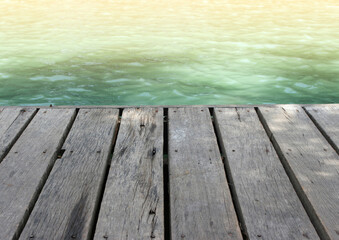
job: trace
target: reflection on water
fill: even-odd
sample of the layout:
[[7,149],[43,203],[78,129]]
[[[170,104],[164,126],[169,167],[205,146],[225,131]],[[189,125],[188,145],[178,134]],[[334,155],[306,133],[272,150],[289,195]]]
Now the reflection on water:
[[0,6],[0,105],[91,104],[139,105],[144,104],[243,104],[274,103],[322,103],[339,102],[339,2],[335,0],[262,0],[258,1],[238,0],[103,0],[3,0]]

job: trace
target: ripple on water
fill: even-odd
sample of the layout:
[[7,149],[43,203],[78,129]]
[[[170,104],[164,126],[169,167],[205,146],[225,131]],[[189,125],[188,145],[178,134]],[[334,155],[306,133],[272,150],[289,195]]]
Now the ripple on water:
[[129,66],[143,67],[144,65],[141,63],[137,62],[133,62],[125,64]]
[[53,82],[56,81],[70,80],[74,80],[75,78],[76,77],[61,75],[55,75],[51,76],[48,77],[46,76],[41,76],[31,77],[30,80],[37,81],[48,80]]
[[190,96],[179,91],[175,89],[172,91],[175,95],[182,97],[183,97],[188,100],[191,100],[198,99],[198,98],[194,96]]
[[138,96],[147,97],[153,97],[153,95],[148,92],[144,92],[139,94],[138,95]]
[[35,95],[30,98],[32,100],[37,100],[42,99],[46,96],[42,95]]
[[303,83],[302,83],[296,82],[298,83],[293,84],[298,87],[312,89],[317,88],[314,86]]
[[113,79],[105,81],[107,83],[116,83],[127,82],[130,80],[126,78],[116,78],[118,79]]
[[279,76],[280,77],[278,77],[274,80],[279,81],[285,81],[290,80],[288,78]]
[[91,91],[83,88],[82,88],[68,88],[67,91],[74,92],[88,92]]
[[0,73],[0,78],[6,79],[10,77],[10,75],[4,73]]
[[12,105],[41,103],[70,104],[108,104],[125,105],[162,103],[166,105],[177,104],[197,104],[296,103],[322,103],[338,101],[339,51],[338,31],[339,21],[332,21],[338,18],[338,0],[316,0],[284,1],[283,6],[271,0],[252,1],[242,0],[208,0],[192,1],[188,0],[154,1],[140,0],[84,1],[80,6],[77,1],[62,0],[50,7],[51,1],[32,0],[26,1],[13,1],[5,0],[6,4],[0,4],[0,105],[8,104]]
[[59,101],[60,100],[67,99],[71,99],[71,97],[66,95],[62,95],[64,96],[56,97],[47,97],[46,99],[50,102]]
[[286,93],[291,94],[296,94],[297,92],[291,88],[287,87],[284,89],[285,94]]
[[82,64],[85,65],[90,66],[95,65],[100,65],[103,63],[95,62],[86,62]]

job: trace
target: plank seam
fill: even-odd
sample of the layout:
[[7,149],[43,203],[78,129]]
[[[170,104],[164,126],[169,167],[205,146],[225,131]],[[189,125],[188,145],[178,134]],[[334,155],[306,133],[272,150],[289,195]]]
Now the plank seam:
[[337,153],[339,156],[339,149],[331,138],[326,132],[324,128],[322,127],[321,126],[309,111],[304,107],[302,107],[305,112],[312,121],[317,128],[327,141]]
[[168,108],[163,108],[164,115],[163,122],[163,127],[164,125],[163,132],[163,179],[164,207],[164,234],[165,232],[164,239],[166,240],[170,240],[171,238],[171,223],[170,200],[170,186],[169,179],[168,158]]
[[117,139],[119,133],[121,122],[123,109],[119,107],[119,116],[116,125],[115,133],[113,135],[112,141],[110,146],[109,149],[110,154],[108,154],[106,162],[106,164],[103,176],[101,180],[100,188],[98,192],[96,204],[94,208],[94,215],[90,224],[89,229],[88,239],[94,239],[95,232],[97,225],[98,222],[101,205],[104,195],[110,167],[113,156],[114,150],[116,145]]
[[[35,116],[39,110],[39,108],[36,108],[34,112],[33,112],[31,116],[26,122],[23,126],[22,128],[16,135],[5,151],[1,157],[0,155],[0,164],[2,161],[7,155],[10,151],[11,149],[20,137],[27,127],[32,120]],[[16,119],[13,122],[17,119],[19,115],[18,115]]]
[[80,109],[76,108],[73,115],[72,115],[71,119],[66,128],[64,133],[59,142],[57,149],[55,153],[52,157],[52,163],[48,166],[45,174],[41,177],[40,186],[38,186],[37,190],[28,206],[28,208],[23,217],[23,218],[18,227],[14,237],[13,240],[15,240],[19,239],[22,232],[28,220],[30,215],[33,210],[36,203],[49,176],[52,170],[57,159],[58,155],[70,131],[77,116],[79,110]]
[[242,236],[244,240],[248,240],[249,239],[247,230],[243,214],[241,208],[240,204],[235,187],[231,172],[230,166],[228,162],[226,151],[224,145],[219,126],[215,113],[215,109],[213,108],[209,108],[211,115],[211,119],[218,146],[221,156],[223,160],[224,170],[226,177],[227,182],[229,186],[231,196],[238,222],[241,232]]
[[302,187],[294,173],[291,167],[285,157],[279,145],[269,127],[263,115],[258,107],[255,107],[258,116],[260,121],[264,128],[266,133],[270,140],[274,148],[283,167],[291,183],[307,214],[311,222],[320,238],[324,240],[331,240],[324,226],[316,213],[316,212],[304,191],[303,191]]

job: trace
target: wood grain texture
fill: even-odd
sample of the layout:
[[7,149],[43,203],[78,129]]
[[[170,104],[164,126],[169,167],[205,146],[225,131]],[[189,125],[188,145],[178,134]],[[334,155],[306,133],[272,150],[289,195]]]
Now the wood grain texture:
[[227,109],[217,108],[214,110],[215,114],[216,127],[221,140],[221,145],[223,152],[227,156],[226,165],[229,173],[232,179],[247,231],[249,239],[269,239],[280,240],[319,239],[319,238],[299,199],[259,119],[256,112],[253,108],[239,108]]
[[34,115],[37,109],[29,108],[23,108],[19,107],[17,108],[0,109],[0,163],[4,157],[9,150],[15,142],[25,128]]
[[330,143],[339,155],[339,147],[338,149],[339,143],[339,105],[326,105],[324,106],[315,106],[305,107],[306,110],[319,129]]
[[142,109],[124,109],[119,132],[107,181],[95,234],[95,239],[99,240],[112,239],[164,239],[164,226],[163,159],[163,110],[155,108],[146,108]]
[[263,122],[271,136],[273,141],[293,184],[299,195],[321,238],[324,239],[339,239],[339,177],[339,159],[338,155],[326,140],[301,107],[297,106],[286,106],[276,108],[270,108],[260,107],[259,112]]
[[169,138],[168,142],[169,148],[169,170],[170,192],[171,216],[171,233],[172,239],[242,239],[242,238],[226,178],[222,161],[208,108],[171,108],[168,110]]
[[65,152],[61,158],[57,160],[22,233],[19,239],[50,239],[90,239],[93,228],[93,222],[101,190],[103,186],[104,175],[108,166],[108,162],[114,134],[118,119],[119,111],[111,109],[81,109],[78,114],[71,130],[62,148]]
[[54,161],[66,135],[71,121],[75,114],[75,110],[46,110],[38,111],[36,116],[22,134],[0,165],[0,239],[16,239],[22,228],[38,196],[48,174],[54,163]]

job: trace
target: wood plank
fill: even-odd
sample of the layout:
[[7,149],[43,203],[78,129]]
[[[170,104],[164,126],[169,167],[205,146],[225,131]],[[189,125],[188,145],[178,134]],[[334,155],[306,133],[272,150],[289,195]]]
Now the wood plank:
[[95,235],[95,239],[164,239],[164,225],[163,168],[163,110],[155,108],[144,108],[142,109],[125,109],[123,113],[117,141],[115,148],[100,212]]
[[318,233],[322,239],[338,239],[339,235],[339,194],[339,180],[338,176],[339,172],[339,156],[329,144],[304,111],[300,106],[287,106],[276,108],[269,108],[263,107],[259,108],[260,114],[263,122],[267,130],[270,134],[287,172],[304,205],[316,228]]
[[229,109],[215,108],[215,116],[216,126],[220,137],[222,150],[227,158],[225,162],[235,190],[247,231],[249,239],[273,239],[277,240],[294,239],[319,239],[319,238],[299,199],[266,133],[254,109],[252,108],[237,108]]
[[172,239],[243,239],[241,234],[226,178],[222,161],[208,108],[171,108],[168,110],[169,138],[169,170],[170,192],[171,216],[171,233]]
[[48,174],[53,165],[59,150],[67,133],[73,118],[75,115],[75,110],[67,110],[63,109],[47,110],[47,109],[38,112],[29,125],[4,159],[0,165],[0,239],[16,239],[22,228],[38,196]]
[[315,123],[316,125],[339,155],[339,147],[338,149],[339,143],[339,105],[332,105],[328,104],[330,105],[320,106],[315,106],[305,107],[305,109],[308,113],[311,118]]
[[34,237],[34,239],[89,239],[92,233],[95,218],[95,214],[98,209],[100,194],[103,187],[105,176],[108,166],[108,161],[111,151],[115,130],[119,115],[119,110],[107,109],[81,109],[78,114],[76,119],[63,147],[65,151],[62,157],[57,160],[33,210],[19,239],[27,239]]
[[37,110],[33,108],[23,108],[20,107],[16,108],[0,109],[0,163],[4,157],[20,135],[30,121],[33,117]]

